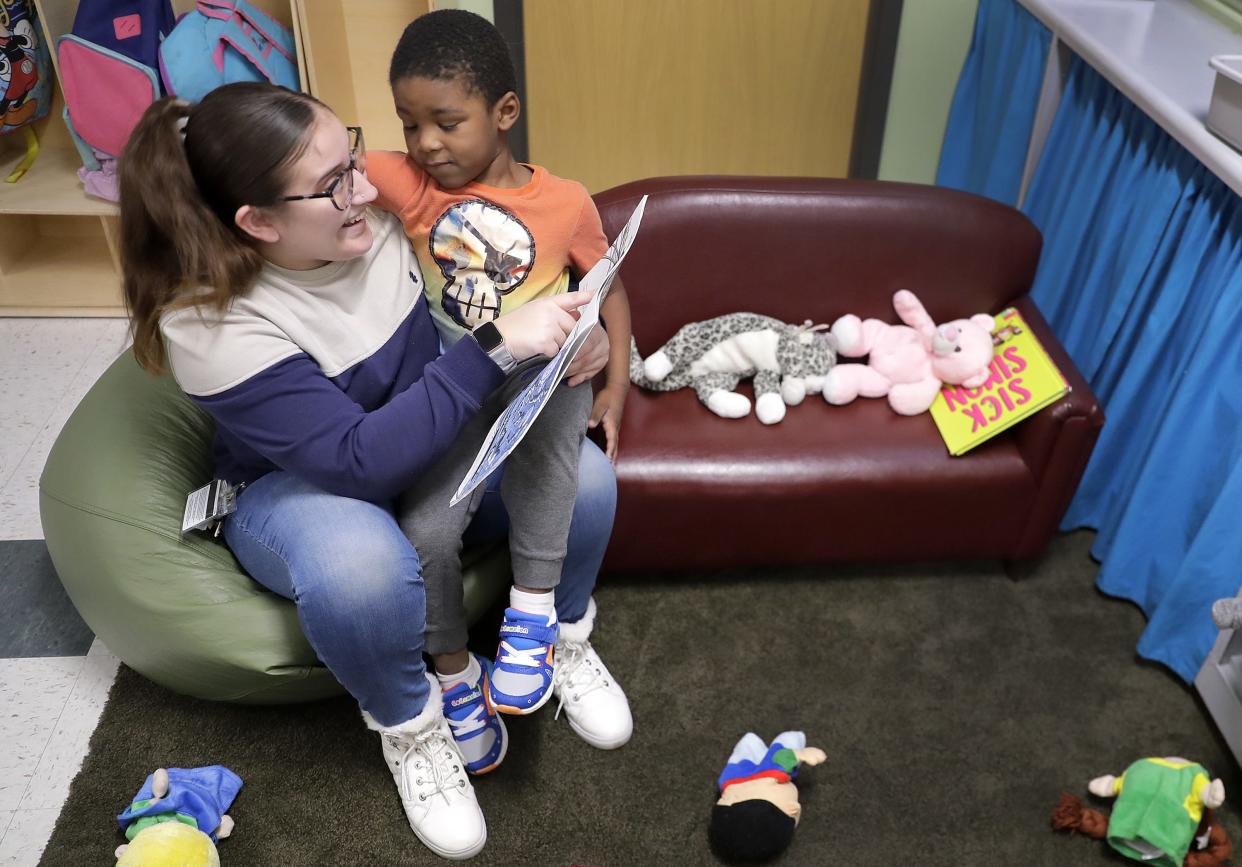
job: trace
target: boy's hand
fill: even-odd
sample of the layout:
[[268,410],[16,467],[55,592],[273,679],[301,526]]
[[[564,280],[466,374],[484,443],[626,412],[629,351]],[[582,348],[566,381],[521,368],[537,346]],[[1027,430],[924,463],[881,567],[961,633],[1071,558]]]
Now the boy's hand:
[[610,385],[601,390],[595,398],[588,426],[593,429],[602,424],[605,432],[605,452],[610,461],[615,462],[619,438],[619,430],[623,414],[627,390],[626,388]]
[[589,380],[605,368],[609,360],[610,346],[608,335],[604,328],[596,325],[566,371],[565,380],[571,388]]

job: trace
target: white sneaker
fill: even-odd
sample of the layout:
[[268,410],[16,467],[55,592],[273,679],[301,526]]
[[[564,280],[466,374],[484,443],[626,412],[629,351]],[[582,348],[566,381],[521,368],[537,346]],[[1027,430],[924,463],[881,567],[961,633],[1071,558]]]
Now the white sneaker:
[[[456,860],[468,859],[479,853],[486,842],[486,825],[467,774],[464,761],[444,715],[439,685],[431,678],[432,692],[422,713],[408,722],[392,727],[379,727],[383,755],[398,789],[407,818],[414,833],[429,849],[444,858]],[[370,727],[377,728],[372,718],[364,713]]]
[[633,721],[627,698],[590,643],[589,639],[597,607],[592,598],[586,615],[577,623],[561,623],[556,652],[556,671],[553,690],[558,699],[557,718],[563,709],[571,726],[586,742],[600,749],[616,749],[628,742],[633,732]]

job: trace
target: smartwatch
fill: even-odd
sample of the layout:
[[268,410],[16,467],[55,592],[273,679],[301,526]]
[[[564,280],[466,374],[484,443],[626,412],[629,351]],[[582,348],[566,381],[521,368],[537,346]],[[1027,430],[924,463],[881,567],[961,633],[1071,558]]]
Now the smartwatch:
[[485,322],[473,329],[472,335],[482,350],[506,373],[512,371],[518,363],[506,347],[502,335],[493,323]]

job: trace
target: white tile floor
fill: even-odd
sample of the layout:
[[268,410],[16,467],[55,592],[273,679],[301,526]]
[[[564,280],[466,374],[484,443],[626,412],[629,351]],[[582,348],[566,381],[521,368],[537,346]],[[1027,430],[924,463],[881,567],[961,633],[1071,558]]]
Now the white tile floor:
[[86,391],[127,346],[126,321],[119,319],[0,319],[0,510],[0,540],[42,538],[37,505],[37,485],[46,457],[57,434]]
[[[0,659],[0,867],[35,865],[41,855],[98,720],[118,666],[117,660],[96,640],[85,657]],[[125,321],[116,319],[0,319],[0,540],[42,539],[37,506],[37,481],[49,450],[64,423],[87,390],[127,345]]]
[[72,782],[79,769],[118,667],[118,660],[96,639],[86,657],[15,659],[0,660],[0,767],[0,855],[0,867],[25,867],[38,862]]

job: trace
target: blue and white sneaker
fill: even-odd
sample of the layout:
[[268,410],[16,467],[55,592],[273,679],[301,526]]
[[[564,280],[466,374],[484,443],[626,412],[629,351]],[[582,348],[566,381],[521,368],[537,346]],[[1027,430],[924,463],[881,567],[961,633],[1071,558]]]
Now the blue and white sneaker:
[[443,711],[454,740],[462,754],[467,772],[472,775],[483,775],[498,767],[507,754],[508,736],[504,722],[491,703],[489,685],[492,674],[492,664],[487,660],[476,655],[482,672],[476,685],[463,682],[442,693]]
[[545,618],[507,607],[500,630],[500,642],[493,674],[489,681],[491,702],[501,713],[523,715],[532,713],[540,708],[551,698],[555,672],[555,650],[558,634],[558,626],[555,614]]

